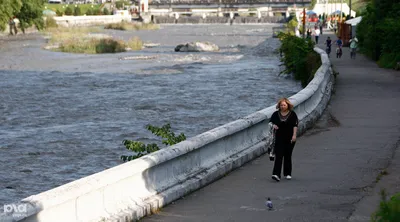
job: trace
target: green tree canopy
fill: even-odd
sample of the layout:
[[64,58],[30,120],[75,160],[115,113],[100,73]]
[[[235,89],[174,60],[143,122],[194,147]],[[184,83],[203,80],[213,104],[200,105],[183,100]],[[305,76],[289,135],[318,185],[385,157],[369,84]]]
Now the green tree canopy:
[[33,25],[35,25],[37,29],[41,30],[44,26],[43,13],[44,5],[44,1],[42,0],[24,0],[21,2],[23,2],[22,6],[20,10],[16,15],[20,22],[20,26],[23,32],[25,32],[25,29]]
[[362,20],[357,27],[357,36],[359,40],[361,50],[368,56],[373,59],[376,60],[381,67],[389,68],[393,68],[400,60],[400,17],[399,13],[400,9],[400,2],[397,0],[371,0],[368,4],[366,10],[363,14]]
[[24,33],[25,29],[33,25],[37,26],[37,29],[41,29],[44,27],[43,12],[44,4],[44,0],[0,0],[0,29],[3,31],[6,26],[10,17],[16,17],[20,22],[20,27]]
[[17,12],[21,9],[22,5],[22,1],[20,0],[0,0],[0,30],[4,30],[10,18],[16,16]]

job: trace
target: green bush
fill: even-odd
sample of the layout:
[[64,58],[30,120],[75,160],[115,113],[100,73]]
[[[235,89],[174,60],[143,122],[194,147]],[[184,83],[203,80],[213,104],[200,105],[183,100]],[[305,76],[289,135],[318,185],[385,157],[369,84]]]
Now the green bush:
[[130,49],[131,47],[131,50],[141,50],[143,46],[143,42],[138,37],[134,37],[134,38],[129,39],[126,44]]
[[400,14],[398,13],[400,10],[400,2],[397,0],[371,0],[367,5],[362,15],[362,20],[357,27],[357,37],[359,40],[359,44],[360,48],[363,53],[377,62],[379,66],[386,68],[394,68],[400,60]]
[[56,15],[59,16],[63,16],[64,13],[58,9],[56,11]]
[[293,74],[296,80],[301,81],[302,86],[305,87],[313,78],[315,73],[320,66],[321,62],[319,54],[313,50],[315,44],[309,39],[305,39],[297,37],[293,35],[281,32],[277,37],[280,38],[281,42],[280,52],[284,54],[281,60],[285,66],[285,70],[281,73],[289,74]]
[[[127,156],[122,154],[121,158],[124,162],[133,160],[140,157],[156,151],[161,150],[160,149],[157,144],[154,143],[145,145],[145,144],[139,141],[124,140],[123,143],[126,148],[127,149],[134,152],[136,154]],[[176,144],[182,141],[186,140],[186,136],[182,133],[177,136],[175,136],[174,132],[171,132],[171,128],[170,124],[167,124],[161,127],[158,127],[150,125],[149,125],[145,127],[155,135],[163,138],[162,143],[163,144],[169,146]]]
[[103,11],[99,8],[97,8],[93,10],[93,15],[103,15]]
[[103,9],[103,14],[106,15],[110,15],[110,11],[106,8]]
[[74,10],[74,16],[81,16],[82,15],[80,7],[75,7]]
[[387,200],[387,194],[385,190],[381,190],[381,200],[379,208],[373,215],[372,213],[371,220],[373,222],[396,222],[400,221],[400,193],[398,193],[390,198],[391,199]]
[[112,38],[109,38],[105,39],[100,39],[98,43],[96,45],[96,53],[109,53],[124,52],[125,50],[125,44],[123,41],[111,39]]
[[62,52],[79,53],[86,53],[90,54],[103,53],[111,53],[124,52],[125,50],[126,45],[123,41],[119,40],[114,40],[109,38],[101,39],[91,38],[93,39],[78,39],[72,38],[70,39],[65,41],[60,44],[60,49]]
[[159,29],[159,25],[155,24],[150,24],[152,23],[146,24],[138,23],[126,22],[122,21],[124,22],[117,23],[113,23],[105,25],[104,28],[107,29],[124,30],[122,31],[131,30],[152,30]]
[[116,1],[115,4],[116,8],[119,9],[123,9],[125,5],[126,6],[130,4],[129,3],[128,1]]
[[45,27],[48,28],[54,28],[58,27],[56,20],[51,16],[47,16],[45,20]]
[[72,11],[71,7],[67,7],[64,12],[66,16],[67,14],[68,16],[73,15],[73,9]]
[[89,15],[93,15],[93,12],[91,8],[87,9],[87,10],[85,14],[89,16]]

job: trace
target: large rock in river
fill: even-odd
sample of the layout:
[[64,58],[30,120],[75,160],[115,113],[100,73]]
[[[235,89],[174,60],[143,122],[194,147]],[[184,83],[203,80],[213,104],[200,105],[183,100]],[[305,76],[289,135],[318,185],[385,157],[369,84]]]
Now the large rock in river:
[[175,47],[175,52],[210,52],[219,51],[219,47],[216,45],[212,43],[208,42],[189,42],[191,43],[181,44]]

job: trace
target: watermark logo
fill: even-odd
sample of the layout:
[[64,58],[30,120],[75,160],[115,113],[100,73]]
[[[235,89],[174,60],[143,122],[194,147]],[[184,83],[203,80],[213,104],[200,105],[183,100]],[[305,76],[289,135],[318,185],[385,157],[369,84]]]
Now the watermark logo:
[[17,217],[17,218],[21,217],[23,218],[28,216],[28,207],[31,205],[27,203],[19,203],[17,204],[7,204],[3,206],[4,212],[7,215],[12,215],[13,217]]

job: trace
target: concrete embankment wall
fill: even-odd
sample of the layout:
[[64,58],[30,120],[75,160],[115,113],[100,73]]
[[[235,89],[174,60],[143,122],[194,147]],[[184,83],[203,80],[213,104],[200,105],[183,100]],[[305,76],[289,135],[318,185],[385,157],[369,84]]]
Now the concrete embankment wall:
[[260,23],[283,23],[287,20],[283,17],[260,17],[262,18],[254,17],[236,17],[232,19],[228,17],[208,17],[204,18],[196,16],[187,17],[183,16],[180,16],[177,20],[175,17],[163,16],[154,16],[153,21],[154,23],[159,24],[228,24],[232,22],[234,24],[244,24],[251,23],[249,24]]
[[[226,124],[149,155],[72,182],[42,193],[28,197],[12,206],[18,206],[23,203],[27,206],[27,218],[17,218],[22,215],[17,212],[0,215],[0,221],[44,221],[48,222],[99,221],[131,221],[142,217],[189,193],[206,185],[247,162],[265,153],[271,142],[269,119],[276,108],[272,106],[235,121]],[[303,133],[307,128],[311,127],[320,116],[327,105],[330,98],[334,80],[328,57],[322,49],[314,48],[321,55],[322,63],[315,76],[308,86],[290,98],[300,119],[299,134]]]
[[58,25],[67,27],[76,26],[82,26],[99,25],[114,23],[119,23],[123,21],[131,22],[131,17],[130,15],[126,16],[120,15],[104,15],[100,16],[96,15],[97,16],[70,16],[54,17]]

